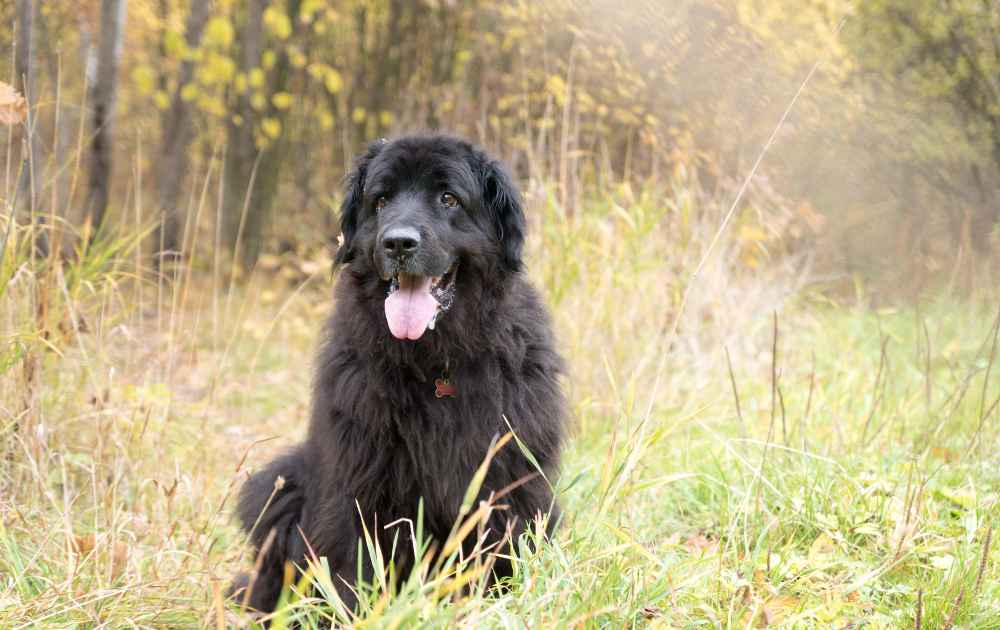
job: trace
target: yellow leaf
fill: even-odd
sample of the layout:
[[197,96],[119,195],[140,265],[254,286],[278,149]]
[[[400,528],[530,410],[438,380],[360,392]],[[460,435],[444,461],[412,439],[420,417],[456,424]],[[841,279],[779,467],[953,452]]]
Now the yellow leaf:
[[209,21],[206,25],[203,39],[206,45],[223,48],[229,46],[232,42],[234,38],[234,30],[230,22],[224,17],[215,17]]
[[326,72],[328,71],[328,67],[321,63],[310,63],[306,69],[307,72],[311,78],[315,80],[319,80],[325,77]]
[[360,124],[365,121],[367,115],[366,110],[362,107],[358,106],[353,110],[352,115],[352,121],[357,124]]
[[179,57],[183,56],[186,46],[183,36],[176,31],[169,30],[164,33],[164,49],[168,56],[175,57]]
[[556,99],[557,103],[561,103],[565,101],[567,92],[565,83],[561,77],[557,75],[551,75],[546,83],[546,90]]
[[139,65],[134,68],[131,74],[132,81],[139,93],[144,96],[152,94],[155,89],[155,76],[153,71],[148,65]]
[[203,94],[197,100],[198,107],[200,110],[212,115],[220,117],[225,116],[226,112],[225,104],[223,102],[218,96]]
[[321,0],[304,0],[300,8],[300,13],[303,19],[309,20],[324,7],[324,2]]
[[161,110],[166,110],[170,105],[170,100],[168,96],[164,91],[160,90],[155,93],[154,98],[154,102],[157,108]]
[[766,240],[767,236],[765,232],[758,227],[749,225],[740,226],[739,235],[742,240],[754,242]]
[[189,102],[195,99],[198,95],[198,88],[194,83],[190,83],[183,86],[181,90],[181,97],[184,102]]
[[332,94],[336,94],[343,88],[343,82],[340,73],[331,68],[326,73],[324,80],[325,88]]
[[279,9],[275,7],[268,7],[265,11],[263,17],[263,21],[270,33],[280,40],[286,40],[292,34],[292,23],[288,16]]
[[259,68],[253,68],[250,72],[248,79],[249,86],[256,88],[262,86],[264,82],[264,75],[263,71]]
[[198,78],[201,83],[205,85],[216,85],[225,84],[231,81],[236,75],[236,66],[232,59],[226,56],[215,53],[209,53],[198,69]]
[[273,68],[276,62],[276,53],[272,50],[267,50],[262,54],[261,61],[261,66],[265,69],[269,69]]
[[836,544],[830,536],[825,533],[821,533],[814,541],[811,546],[808,554],[809,562],[815,564],[828,562],[833,553],[836,549]]
[[271,100],[274,107],[279,110],[285,110],[289,108],[293,101],[292,95],[286,92],[278,92],[272,95]]
[[272,118],[264,118],[261,123],[261,129],[268,138],[272,139],[276,139],[280,136],[282,127],[281,128],[281,123],[278,119]]

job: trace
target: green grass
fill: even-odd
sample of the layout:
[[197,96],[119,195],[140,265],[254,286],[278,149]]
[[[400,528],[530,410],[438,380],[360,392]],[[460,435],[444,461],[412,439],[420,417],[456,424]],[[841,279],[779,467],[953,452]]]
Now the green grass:
[[[533,552],[526,543],[509,591],[484,596],[472,562],[404,582],[397,594],[368,589],[358,627],[912,628],[919,610],[924,628],[1000,628],[1000,544],[985,545],[1000,516],[1000,439],[995,402],[1000,394],[995,300],[928,299],[915,306],[877,310],[835,303],[805,286],[802,275],[777,258],[752,269],[740,264],[740,242],[726,237],[680,306],[722,210],[675,188],[595,199],[570,220],[544,199],[531,200],[536,222],[530,249],[531,273],[553,307],[559,340],[572,368],[566,382],[575,426],[558,486],[566,517],[557,535]],[[157,282],[135,262],[135,237],[97,245],[78,263],[29,260],[28,232],[18,230],[0,262],[0,359],[0,627],[216,627],[250,622],[239,610],[222,606],[221,593],[233,572],[253,562],[232,517],[232,493],[247,473],[302,436],[307,419],[311,357],[322,319],[331,306],[325,262],[299,270],[293,259],[230,289],[225,274],[208,270]],[[289,594],[273,628],[295,620],[310,628],[341,612],[320,596],[331,588],[321,568],[311,598]]]

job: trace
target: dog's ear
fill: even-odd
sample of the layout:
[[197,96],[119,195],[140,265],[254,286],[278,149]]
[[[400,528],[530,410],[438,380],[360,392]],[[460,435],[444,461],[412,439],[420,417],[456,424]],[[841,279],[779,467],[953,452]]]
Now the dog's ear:
[[340,208],[340,233],[339,245],[334,260],[335,265],[346,263],[353,259],[354,253],[353,240],[356,233],[363,204],[365,182],[367,174],[367,169],[371,161],[382,149],[388,143],[384,138],[370,144],[365,152],[356,158],[353,169],[345,179],[345,195]]
[[484,202],[495,226],[497,237],[501,244],[502,250],[501,256],[504,267],[511,272],[523,269],[522,254],[525,236],[526,220],[521,199],[521,194],[510,175],[500,163],[491,160],[486,166],[484,176]]

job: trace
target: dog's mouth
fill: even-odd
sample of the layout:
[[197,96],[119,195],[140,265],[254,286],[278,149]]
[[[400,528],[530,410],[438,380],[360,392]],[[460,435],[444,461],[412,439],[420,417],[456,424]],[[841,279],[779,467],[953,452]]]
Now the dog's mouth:
[[387,323],[393,336],[401,340],[418,340],[428,329],[433,330],[439,317],[450,308],[454,299],[457,262],[441,276],[428,276],[397,271],[391,278],[389,291],[384,304]]

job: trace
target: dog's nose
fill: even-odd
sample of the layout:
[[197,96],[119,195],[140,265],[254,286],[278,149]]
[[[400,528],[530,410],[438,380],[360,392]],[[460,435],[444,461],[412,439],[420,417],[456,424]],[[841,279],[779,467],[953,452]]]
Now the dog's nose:
[[384,234],[382,240],[384,249],[389,256],[393,258],[397,258],[401,256],[411,254],[419,247],[421,239],[419,231],[413,227],[403,226],[389,228]]

